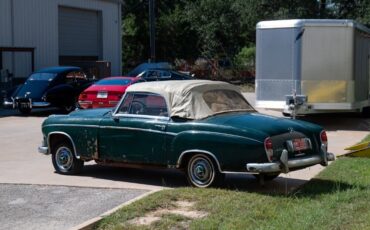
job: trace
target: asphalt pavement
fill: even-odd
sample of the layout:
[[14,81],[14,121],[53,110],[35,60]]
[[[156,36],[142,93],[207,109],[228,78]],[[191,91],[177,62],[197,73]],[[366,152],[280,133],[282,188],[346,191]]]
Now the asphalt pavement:
[[123,190],[119,189],[85,188],[80,187],[58,186],[32,185],[0,184],[0,230],[37,229],[62,230],[69,229],[81,223],[97,216],[119,205],[147,192],[146,190],[128,189]]

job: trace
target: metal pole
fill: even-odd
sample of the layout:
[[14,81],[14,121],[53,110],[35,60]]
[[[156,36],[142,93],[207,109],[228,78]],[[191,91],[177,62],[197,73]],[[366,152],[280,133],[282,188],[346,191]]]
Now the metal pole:
[[155,50],[155,10],[154,12],[155,6],[155,0],[149,0],[149,26],[150,44],[150,57],[149,62],[155,62],[156,57]]

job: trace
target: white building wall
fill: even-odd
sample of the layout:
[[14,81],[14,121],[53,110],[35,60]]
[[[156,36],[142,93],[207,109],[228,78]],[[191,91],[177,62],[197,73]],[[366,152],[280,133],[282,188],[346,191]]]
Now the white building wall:
[[[84,9],[102,11],[102,59],[111,62],[112,75],[121,75],[121,19],[119,3],[117,1],[101,0],[0,0],[0,46],[31,47],[35,47],[35,69],[58,65],[59,60],[58,41],[58,6],[64,6]],[[26,62],[30,63],[30,55],[22,54],[16,54],[15,76],[20,77],[25,77],[24,74],[29,71]],[[12,13],[13,15],[13,23],[14,37],[12,40]],[[8,62],[9,57],[5,57],[3,62]],[[13,10],[11,10],[11,1],[13,1]]]

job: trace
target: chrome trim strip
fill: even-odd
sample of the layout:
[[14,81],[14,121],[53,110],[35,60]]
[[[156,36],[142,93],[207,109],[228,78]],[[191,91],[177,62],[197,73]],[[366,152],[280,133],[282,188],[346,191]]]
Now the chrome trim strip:
[[74,154],[77,159],[80,159],[80,155],[77,153],[74,141],[73,140],[70,135],[64,132],[56,131],[48,133],[47,143],[48,145],[49,150],[51,150],[50,141],[50,136],[54,134],[60,134],[66,136],[71,142],[74,150]]
[[182,160],[183,156],[189,153],[203,153],[208,155],[212,157],[216,162],[218,169],[220,173],[224,173],[221,169],[220,165],[218,160],[214,154],[208,151],[197,149],[190,149],[192,150],[187,150],[181,153],[179,157],[177,162],[176,167],[179,168]]
[[32,107],[47,107],[51,105],[49,102],[32,102]]
[[72,124],[49,124],[47,125],[42,126],[45,127],[53,127],[57,126],[72,127],[80,127],[95,128],[99,128],[99,126],[97,125],[88,125]]
[[92,103],[92,101],[88,101],[82,100],[84,101],[79,100],[78,103],[81,104],[85,104],[83,105],[87,104],[85,105],[91,105]]
[[231,134],[226,133],[214,132],[207,131],[203,132],[205,131],[199,131],[203,133],[215,134],[224,136],[229,137],[240,138],[254,141],[260,143],[264,143],[264,142],[259,140],[247,137]]
[[170,119],[169,117],[161,116],[146,115],[138,114],[130,114],[116,113],[118,114],[113,114],[112,117],[114,118],[118,118],[116,117],[121,118],[121,117],[124,118],[138,118],[151,119],[155,118],[157,120],[162,120],[169,121]]
[[100,128],[113,129],[118,129],[127,130],[138,131],[149,132],[162,134],[166,134],[174,136],[178,135],[177,134],[177,133],[161,131],[152,129],[145,129],[137,128],[123,127],[107,126],[100,126]]
[[165,134],[173,136],[176,136],[177,134],[177,133],[161,131],[152,129],[147,129],[135,128],[125,127],[107,126],[89,125],[70,124],[51,124],[47,125],[44,125],[44,127],[53,127],[57,126],[72,127],[84,127],[89,128],[114,129],[130,130],[137,131],[149,132],[156,133]]

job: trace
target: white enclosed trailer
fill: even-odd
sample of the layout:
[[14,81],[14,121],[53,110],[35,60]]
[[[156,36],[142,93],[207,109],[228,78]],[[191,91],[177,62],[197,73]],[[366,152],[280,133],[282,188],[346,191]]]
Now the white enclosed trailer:
[[352,20],[325,20],[315,19],[309,20],[301,19],[295,20],[262,21],[257,24],[256,53],[256,106],[262,108],[282,109],[284,113],[308,114],[313,113],[360,111],[370,115],[370,29]]

